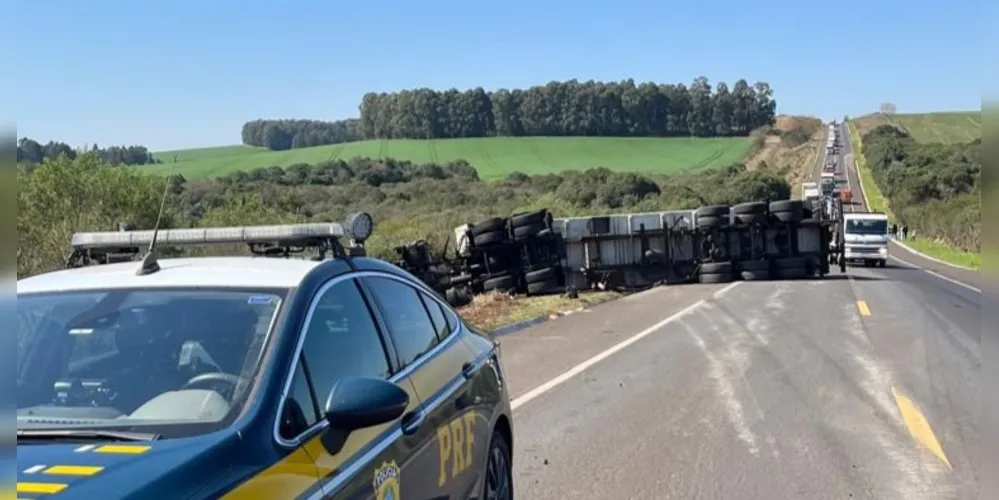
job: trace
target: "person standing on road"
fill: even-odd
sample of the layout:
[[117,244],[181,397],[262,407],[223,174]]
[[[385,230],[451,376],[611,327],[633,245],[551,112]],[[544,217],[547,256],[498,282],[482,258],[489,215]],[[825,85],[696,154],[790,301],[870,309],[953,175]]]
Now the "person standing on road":
[[902,238],[903,240],[907,239],[908,233],[908,226],[903,224],[901,229],[902,233]]
[[893,223],[891,227],[891,233],[892,237],[898,239],[899,235],[899,228],[897,223]]

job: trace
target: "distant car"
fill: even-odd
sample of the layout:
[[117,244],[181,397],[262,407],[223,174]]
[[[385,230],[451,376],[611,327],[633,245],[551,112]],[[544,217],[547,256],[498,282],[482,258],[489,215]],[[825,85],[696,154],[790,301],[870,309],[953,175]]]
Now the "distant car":
[[349,224],[312,224],[160,231],[162,245],[248,243],[260,254],[273,256],[307,248],[318,252],[313,259],[258,257],[194,258],[132,261],[140,246],[150,245],[150,231],[75,234],[69,268],[17,281],[17,497],[57,494],[62,498],[269,498],[512,498],[513,426],[498,342],[470,327],[441,297],[409,273],[339,243],[348,236],[359,243],[371,233],[371,219],[361,214]]

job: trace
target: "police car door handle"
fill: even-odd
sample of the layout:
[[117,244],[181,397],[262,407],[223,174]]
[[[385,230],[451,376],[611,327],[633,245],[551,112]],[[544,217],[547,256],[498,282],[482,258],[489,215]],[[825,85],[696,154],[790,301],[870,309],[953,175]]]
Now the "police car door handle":
[[401,425],[403,434],[411,435],[416,433],[424,422],[426,418],[426,413],[422,410],[418,410],[404,416]]
[[467,362],[462,367],[462,374],[466,380],[473,378],[477,369],[477,363]]

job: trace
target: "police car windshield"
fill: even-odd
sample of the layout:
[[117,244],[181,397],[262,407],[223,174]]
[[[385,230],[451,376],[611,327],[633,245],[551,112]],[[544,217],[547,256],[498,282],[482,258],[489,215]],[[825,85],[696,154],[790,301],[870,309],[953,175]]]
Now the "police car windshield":
[[157,426],[171,428],[196,426],[207,430],[216,427],[237,411],[248,392],[275,317],[284,298],[284,291],[183,289],[159,290],[148,289],[50,293],[17,297],[17,429],[48,428],[128,428]]

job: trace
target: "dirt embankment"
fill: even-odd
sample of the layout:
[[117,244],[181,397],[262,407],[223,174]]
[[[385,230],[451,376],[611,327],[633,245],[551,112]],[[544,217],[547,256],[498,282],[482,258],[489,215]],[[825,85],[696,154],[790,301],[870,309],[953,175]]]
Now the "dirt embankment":
[[746,160],[748,168],[772,170],[787,178],[792,187],[792,194],[797,197],[802,182],[811,175],[818,155],[824,146],[826,131],[823,121],[814,117],[781,115],[777,117],[774,126],[761,129],[753,132],[754,150]]

